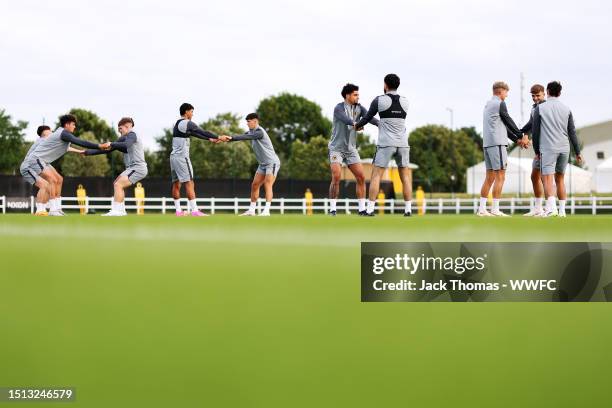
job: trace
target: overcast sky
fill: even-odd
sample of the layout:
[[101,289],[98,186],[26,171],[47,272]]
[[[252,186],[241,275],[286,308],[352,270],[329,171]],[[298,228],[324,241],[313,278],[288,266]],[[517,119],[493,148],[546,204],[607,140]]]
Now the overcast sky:
[[[300,94],[320,104],[328,118],[339,99],[340,88],[348,81],[360,85],[363,105],[369,106],[371,99],[382,92],[382,77],[392,71],[401,77],[400,93],[409,99],[408,128],[431,123],[450,124],[449,106],[454,110],[454,126],[482,126],[482,109],[495,79],[510,83],[509,110],[520,123],[520,72],[525,74],[525,116],[529,116],[529,85],[557,79],[564,85],[563,100],[572,108],[578,127],[612,118],[611,78],[612,60],[611,2],[600,1],[424,1],[357,1],[311,0],[304,2],[272,1],[96,1],[30,1],[4,2],[0,16],[0,109],[4,108],[13,118],[29,121],[28,140],[35,139],[35,127],[45,118],[48,123],[75,106],[92,110],[111,123],[126,115],[134,117],[138,133],[150,148],[156,148],[154,138],[177,120],[179,103],[190,102],[196,107],[195,120],[199,123],[219,112],[231,111],[243,115],[253,110],[262,98],[284,91]],[[366,131],[375,136],[371,125]]]

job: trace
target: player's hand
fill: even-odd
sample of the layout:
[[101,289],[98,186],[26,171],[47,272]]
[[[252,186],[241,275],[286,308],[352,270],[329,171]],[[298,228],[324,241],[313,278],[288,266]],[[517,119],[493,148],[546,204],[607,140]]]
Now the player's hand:
[[578,164],[582,164],[583,162],[583,156],[581,154],[577,154],[579,155],[576,155],[576,160]]
[[102,150],[110,150],[111,148],[111,142],[104,142],[106,143],[99,144],[99,148]]
[[231,140],[232,139],[231,136],[225,135],[221,135],[220,137],[219,135],[219,140],[223,142],[227,142]]
[[355,128],[356,131],[362,131],[363,129],[363,127],[358,127],[360,128]]
[[522,139],[523,143],[523,147],[526,149],[528,148],[530,144],[530,139],[529,141],[528,135],[524,134]]

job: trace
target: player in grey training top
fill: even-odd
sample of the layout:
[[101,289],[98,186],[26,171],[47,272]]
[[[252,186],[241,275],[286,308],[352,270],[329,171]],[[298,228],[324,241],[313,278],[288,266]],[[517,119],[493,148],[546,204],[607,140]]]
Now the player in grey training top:
[[115,142],[110,143],[111,150],[87,150],[83,153],[87,156],[102,154],[106,154],[114,150],[121,151],[124,155],[124,161],[126,169],[116,178],[113,184],[114,188],[114,199],[112,203],[111,210],[104,216],[123,216],[127,215],[125,209],[125,194],[124,189],[135,184],[146,176],[148,172],[147,166],[144,155],[144,147],[142,142],[133,130],[134,122],[132,118],[128,117],[124,117],[118,123],[118,130],[121,135]]
[[[62,126],[38,143],[21,165],[21,173],[26,180],[38,187],[46,190],[47,199],[50,205],[50,210],[49,214],[56,215],[63,215],[61,208],[61,202],[59,198],[60,191],[55,191],[53,181],[55,178],[49,164],[63,156],[66,152],[71,151],[70,143],[89,148],[109,149],[110,143],[99,144],[80,139],[74,136],[73,133],[76,128],[77,119],[74,115],[68,114],[60,117],[60,125]],[[37,202],[37,213],[43,215],[45,206],[47,201]]]
[[376,152],[373,161],[374,166],[370,183],[367,215],[373,216],[381,179],[391,159],[394,158],[399,169],[399,173],[403,188],[403,194],[405,202],[404,216],[411,216],[411,206],[412,186],[409,165],[409,151],[408,136],[406,128],[406,119],[408,107],[408,100],[397,93],[397,89],[400,84],[400,78],[394,74],[387,74],[384,79],[384,94],[374,99],[366,115],[354,125],[357,130],[369,122],[378,112],[380,118],[378,126],[379,130]]
[[[540,164],[538,156],[536,155],[533,160],[532,165],[531,179],[535,198],[535,204],[534,209],[523,215],[525,216],[540,216],[543,212],[542,202],[543,200],[543,188],[540,171]],[[545,90],[543,86],[539,84],[535,84],[531,88],[530,92],[534,103],[531,112],[529,121],[521,128],[521,133],[523,133],[523,143],[527,145],[529,144],[528,135],[532,133],[533,116],[536,106],[545,101]]]
[[[358,210],[360,215],[366,215],[365,182],[363,168],[356,144],[357,133],[361,128],[355,130],[354,126],[367,112],[366,108],[359,104],[359,86],[348,83],[342,88],[341,95],[345,99],[334,108],[332,134],[328,147],[329,151],[329,158],[332,177],[329,190],[330,206],[330,215],[336,216],[336,207],[340,184],[342,163],[346,163],[356,180],[356,194],[359,205]],[[377,118],[371,118],[370,123],[377,126],[379,122]]]
[[229,136],[228,141],[232,141],[251,140],[251,144],[259,165],[251,185],[251,201],[249,209],[241,215],[248,216],[252,216],[256,215],[256,208],[260,187],[264,186],[266,202],[264,209],[259,215],[266,216],[270,215],[271,202],[273,197],[273,186],[280,167],[280,162],[279,158],[275,152],[272,142],[265,129],[259,125],[259,116],[255,113],[251,113],[246,116],[248,131],[241,135]]
[[[48,214],[52,216],[63,216],[64,214],[61,208],[61,193],[63,182],[63,178],[51,164],[47,163],[45,170],[49,170],[41,173],[40,176],[50,183],[53,190],[48,198],[48,203],[53,202],[56,209]],[[40,142],[50,136],[52,132],[49,126],[43,125],[38,127],[37,132],[39,138],[35,140],[29,149],[22,163],[27,163],[32,153]],[[37,195],[37,202],[43,202],[42,198],[48,191],[39,188]],[[82,153],[84,151],[75,148],[69,147],[67,152]]]
[[[570,141],[575,153],[578,164],[582,162],[572,111],[558,99],[563,88],[559,82],[554,81],[547,84],[547,91],[548,97],[547,101],[537,106],[533,114],[533,143],[535,152],[540,161],[540,170],[544,187],[544,191],[547,202],[543,217],[558,216],[565,217],[566,192],[564,182],[564,173],[569,160],[570,150]],[[557,211],[555,196],[555,184],[559,201],[559,211]]]
[[[194,216],[205,216],[205,214],[199,211],[196,201],[193,177],[194,179],[193,170],[189,155],[190,137],[195,137],[216,142],[220,139],[216,134],[204,130],[191,121],[193,115],[194,107],[188,103],[183,103],[179,109],[181,117],[175,124],[173,130],[172,147],[172,151],[170,155],[170,163],[172,182],[172,194],[174,201],[177,216],[182,216],[190,214]],[[180,204],[180,188],[184,183],[188,200],[188,213],[182,212]],[[228,138],[225,135],[223,139]]]
[[[507,163],[507,154],[508,138],[526,148],[525,143],[522,138],[522,134],[508,113],[505,101],[509,91],[509,86],[504,82],[499,81],[493,84],[493,96],[485,106],[483,116],[483,146],[485,162],[487,173],[481,189],[480,205],[477,214],[479,216],[508,216],[499,210],[499,202],[505,178],[505,171]],[[493,187],[493,207],[491,212],[487,212],[486,205],[490,188]]]

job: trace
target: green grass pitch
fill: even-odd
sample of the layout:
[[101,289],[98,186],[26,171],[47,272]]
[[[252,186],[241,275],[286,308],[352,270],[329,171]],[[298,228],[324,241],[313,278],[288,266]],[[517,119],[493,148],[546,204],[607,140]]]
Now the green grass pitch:
[[[26,215],[0,215],[0,386],[75,386],[77,402],[51,404],[55,407],[511,407],[608,406],[612,339],[612,310],[608,304],[498,303],[360,303],[360,241],[611,241],[612,216],[571,216],[565,219],[485,218],[452,215],[405,218],[387,215],[375,218],[286,215],[260,219],[221,215],[205,218],[180,218],[158,215],[105,218],[97,216],[37,217]],[[38,407],[42,404],[10,403],[5,406]]]

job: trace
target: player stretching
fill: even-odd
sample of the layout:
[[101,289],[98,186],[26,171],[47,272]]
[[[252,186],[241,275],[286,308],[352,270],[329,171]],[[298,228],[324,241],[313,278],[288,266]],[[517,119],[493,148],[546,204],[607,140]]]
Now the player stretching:
[[[62,215],[59,193],[55,192],[54,172],[48,165],[63,156],[66,152],[71,151],[70,143],[87,148],[106,149],[110,148],[110,143],[98,144],[77,138],[73,134],[76,127],[77,120],[74,115],[68,114],[60,117],[60,123],[61,127],[40,141],[36,145],[23,162],[20,169],[23,176],[26,180],[40,188],[46,190],[39,201],[37,194],[36,211],[36,215],[47,215],[45,208],[47,202],[49,202],[50,208],[49,215]],[[57,197],[52,200],[48,200],[53,197]]]
[[[52,191],[48,191],[45,189],[39,189],[37,195],[36,202],[44,202],[43,198],[47,193],[48,197],[47,206],[53,200],[55,211],[47,214],[46,211],[37,212],[37,215],[43,215],[60,216],[65,215],[61,209],[61,191],[63,182],[63,178],[49,162],[46,168],[48,171],[41,174],[41,177],[47,177],[46,181],[51,184]],[[49,126],[43,125],[38,127],[37,132],[39,138],[35,140],[29,149],[22,163],[27,163],[29,157],[39,143],[46,138],[52,133]],[[67,152],[73,152],[80,153],[83,151],[69,147]]]
[[400,178],[403,186],[403,194],[405,202],[405,209],[404,216],[411,216],[411,203],[412,187],[409,166],[409,147],[405,121],[408,108],[408,100],[397,93],[397,89],[400,84],[400,78],[394,74],[387,74],[384,79],[384,90],[385,94],[377,97],[373,100],[367,113],[354,125],[354,129],[359,129],[372,120],[377,113],[380,119],[378,124],[379,130],[376,152],[373,159],[373,168],[369,190],[369,198],[366,215],[374,216],[375,205],[380,185],[380,180],[392,158],[396,161],[399,171]]
[[135,184],[139,181],[145,178],[148,172],[143,145],[141,141],[133,130],[134,122],[132,118],[124,117],[118,123],[118,130],[121,135],[116,141],[110,143],[110,150],[88,149],[83,154],[87,156],[101,154],[107,154],[114,150],[121,151],[124,155],[124,161],[126,169],[116,178],[113,184],[114,190],[114,197],[110,211],[103,216],[123,216],[127,215],[125,208],[125,188]]
[[259,125],[259,118],[257,113],[251,113],[246,116],[248,131],[241,135],[229,136],[224,140],[231,141],[251,140],[251,144],[257,160],[259,164],[251,185],[251,200],[249,208],[242,216],[256,216],[256,207],[259,196],[260,187],[264,185],[266,203],[264,209],[258,216],[270,216],[270,209],[273,196],[273,186],[280,167],[280,162],[279,158],[275,152],[273,145],[265,129]]
[[[328,147],[331,172],[332,177],[329,190],[330,206],[330,215],[335,216],[337,212],[336,206],[338,198],[342,164],[346,163],[356,180],[356,195],[358,199],[358,207],[359,215],[366,215],[366,201],[365,197],[366,187],[361,160],[356,145],[356,132],[362,129],[354,129],[355,123],[366,114],[366,109],[359,102],[359,87],[349,83],[344,86],[341,92],[344,102],[338,103],[334,109],[332,135]],[[376,118],[371,118],[370,123],[377,126],[379,122]]]
[[[183,103],[179,109],[181,117],[175,124],[173,129],[172,148],[170,156],[170,163],[172,182],[172,194],[174,201],[177,216],[184,216],[190,214],[193,216],[207,216],[198,209],[194,187],[193,174],[193,168],[190,159],[189,149],[190,145],[190,137],[194,137],[207,140],[219,140],[219,136],[211,132],[203,130],[191,120],[193,116],[194,108],[190,103]],[[188,213],[182,212],[180,202],[180,189],[184,183],[188,201]]]
[[[531,179],[535,198],[535,205],[533,210],[523,215],[525,216],[538,216],[542,215],[543,211],[542,203],[544,194],[540,171],[540,162],[538,156],[536,155],[533,160],[532,165]],[[532,133],[533,119],[533,114],[537,106],[541,103],[545,102],[545,91],[543,86],[539,84],[536,84],[532,86],[530,91],[534,104],[531,111],[530,119],[520,131],[524,134],[523,139],[524,144],[528,144],[528,138],[525,136]]]
[[[561,93],[562,87],[560,83],[555,81],[547,85],[548,100],[536,107],[533,116],[533,141],[534,149],[540,160],[540,167],[546,200],[546,207],[542,216],[547,217],[556,216],[565,217],[566,193],[564,181],[564,173],[569,160],[570,150],[570,142],[576,154],[577,163],[582,163],[582,157],[571,110],[558,99]],[[557,210],[555,195],[555,184],[559,201],[559,210]]]
[[[481,189],[480,204],[477,214],[479,216],[508,216],[499,210],[499,203],[505,178],[505,171],[507,164],[507,154],[508,138],[525,148],[525,143],[522,138],[522,134],[508,113],[505,101],[509,91],[509,86],[503,82],[494,82],[493,87],[493,97],[487,103],[484,109],[483,134],[483,146],[486,169],[486,176]],[[492,186],[493,188],[493,207],[490,213],[486,208],[487,198]]]

